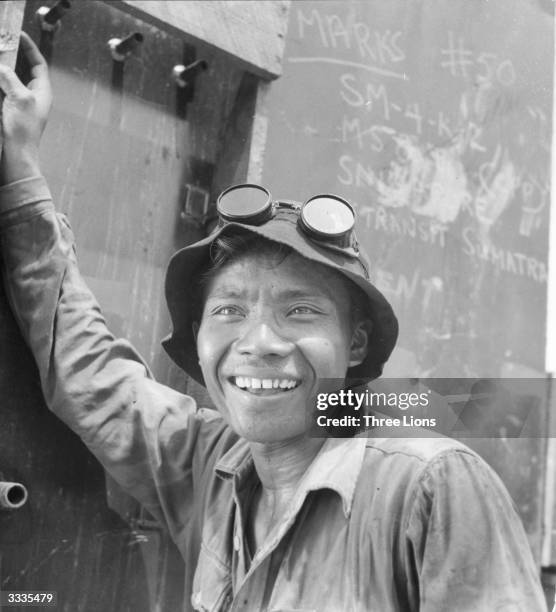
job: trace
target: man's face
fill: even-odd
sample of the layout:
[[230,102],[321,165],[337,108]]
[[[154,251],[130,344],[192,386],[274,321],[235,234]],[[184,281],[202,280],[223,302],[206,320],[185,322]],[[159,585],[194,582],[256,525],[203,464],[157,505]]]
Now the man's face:
[[366,347],[366,333],[356,341],[350,316],[350,303],[347,289],[341,279],[326,268],[295,254],[277,261],[275,257],[249,253],[221,268],[209,282],[197,342],[201,368],[210,396],[229,425],[242,437],[252,442],[272,442],[285,441],[303,435],[307,430],[310,415],[314,410],[320,380],[324,378],[343,379],[349,366],[360,362],[362,339]]

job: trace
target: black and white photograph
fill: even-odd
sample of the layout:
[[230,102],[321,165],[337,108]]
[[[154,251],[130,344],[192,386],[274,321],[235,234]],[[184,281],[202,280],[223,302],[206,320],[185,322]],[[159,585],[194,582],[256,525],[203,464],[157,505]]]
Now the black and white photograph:
[[2,0],[0,12],[0,610],[78,612],[556,612],[556,228],[551,181],[556,169],[554,140],[555,0]]

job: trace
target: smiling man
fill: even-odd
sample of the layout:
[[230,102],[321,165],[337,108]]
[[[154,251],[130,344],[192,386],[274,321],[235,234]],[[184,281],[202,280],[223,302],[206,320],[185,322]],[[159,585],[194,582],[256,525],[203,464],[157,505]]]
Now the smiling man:
[[206,385],[218,411],[199,409],[192,399],[154,381],[142,360],[128,343],[111,336],[95,300],[79,275],[71,231],[65,218],[56,214],[38,164],[38,145],[51,101],[46,65],[30,39],[22,38],[34,77],[26,88],[11,70],[0,68],[0,86],[6,94],[3,110],[4,149],[0,195],[0,228],[6,289],[23,334],[36,359],[47,406],[77,432],[110,473],[167,528],[186,561],[186,610],[361,612],[544,610],[543,598],[526,537],[501,481],[476,454],[453,440],[438,438],[418,439],[380,438],[375,430],[367,438],[325,439],[308,436],[317,394],[327,390],[328,381],[350,378],[370,380],[379,376],[397,338],[397,323],[391,307],[369,279],[369,265],[354,236],[352,207],[336,196],[318,196],[303,204],[275,201],[263,187],[247,185],[227,189],[218,200],[219,225],[209,237],[176,253],[167,272],[166,295],[174,329],[164,346],[170,355],[191,377]]

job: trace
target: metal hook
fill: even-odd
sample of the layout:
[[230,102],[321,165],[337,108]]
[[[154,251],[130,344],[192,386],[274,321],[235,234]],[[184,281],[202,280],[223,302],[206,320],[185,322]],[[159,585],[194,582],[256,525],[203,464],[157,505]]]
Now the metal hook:
[[41,29],[42,31],[53,32],[61,26],[61,19],[67,11],[71,8],[71,4],[70,0],[59,0],[54,6],[50,7],[46,6],[42,6],[36,11],[36,15],[40,23]]
[[204,60],[197,60],[187,66],[180,64],[173,67],[172,72],[172,77],[178,86],[183,88],[186,87],[195,80],[199,73],[208,69],[208,63]]
[[108,41],[108,45],[110,49],[114,61],[123,62],[129,55],[135,51],[144,40],[144,36],[139,32],[135,32],[123,39],[117,38],[113,38]]

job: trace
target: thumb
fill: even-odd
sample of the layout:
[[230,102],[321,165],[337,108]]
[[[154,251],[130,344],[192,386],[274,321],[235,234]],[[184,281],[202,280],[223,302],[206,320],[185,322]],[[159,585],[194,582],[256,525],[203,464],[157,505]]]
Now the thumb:
[[7,66],[0,64],[0,87],[9,98],[25,96],[28,91],[27,89],[20,80],[15,73],[14,70]]

